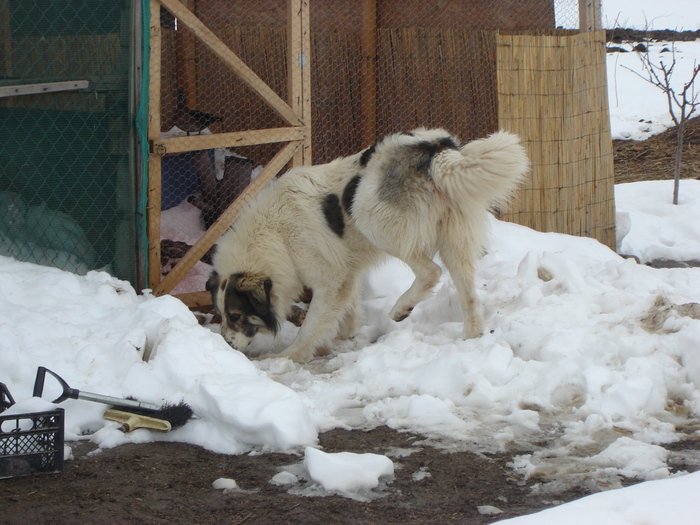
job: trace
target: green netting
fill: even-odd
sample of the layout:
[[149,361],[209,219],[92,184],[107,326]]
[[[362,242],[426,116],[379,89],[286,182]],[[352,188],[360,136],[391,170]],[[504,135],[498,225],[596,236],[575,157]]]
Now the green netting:
[[5,27],[0,48],[0,225],[0,254],[81,273],[97,268],[106,269],[117,276],[135,282],[137,253],[133,97],[134,14],[132,1],[96,0],[81,2],[66,0],[28,0],[0,4]]

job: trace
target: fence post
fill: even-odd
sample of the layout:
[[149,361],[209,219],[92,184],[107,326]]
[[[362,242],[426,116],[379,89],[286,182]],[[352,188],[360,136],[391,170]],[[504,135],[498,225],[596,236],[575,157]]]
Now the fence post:
[[289,104],[306,129],[306,136],[303,145],[295,155],[293,161],[293,166],[311,165],[311,103],[310,54],[309,0],[287,0],[288,6],[287,24],[288,82],[288,98]]
[[[148,258],[149,262],[148,277],[148,286],[153,289],[160,282],[161,270],[160,218],[161,206],[161,156],[150,152],[148,160],[148,199],[147,212]],[[150,47],[149,70],[150,79],[149,90],[149,101],[148,138],[149,142],[160,139],[161,127],[161,32],[160,11],[161,7],[158,0],[150,0]]]
[[579,27],[581,32],[590,32],[602,29],[601,12],[601,0],[579,0]]

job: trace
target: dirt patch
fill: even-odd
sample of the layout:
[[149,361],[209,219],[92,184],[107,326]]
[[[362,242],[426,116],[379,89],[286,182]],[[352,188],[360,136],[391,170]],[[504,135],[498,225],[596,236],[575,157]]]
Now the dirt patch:
[[[624,183],[651,180],[664,180],[673,179],[676,143],[676,127],[669,129],[662,133],[651,137],[644,141],[617,140],[613,141],[615,183]],[[700,118],[693,118],[687,122],[683,137],[683,149],[681,169],[681,178],[700,178]],[[660,91],[658,96],[663,96]]]
[[[371,452],[390,455],[398,449],[409,449],[413,452],[403,457],[391,456],[396,465],[396,477],[383,498],[364,503],[337,496],[311,498],[292,495],[270,481],[280,468],[300,462],[302,458],[293,455],[275,454],[233,456],[215,454],[196,446],[174,443],[157,443],[123,446],[91,455],[88,443],[71,443],[77,459],[66,462],[64,472],[0,480],[0,522],[10,524],[67,524],[71,523],[111,524],[255,524],[276,523],[432,524],[457,523],[484,524],[533,512],[587,495],[585,490],[568,491],[554,497],[531,494],[530,488],[537,480],[524,483],[515,477],[507,465],[512,458],[508,455],[478,455],[464,452],[448,453],[418,443],[420,437],[381,427],[368,432],[335,430],[320,435],[320,443],[325,451]],[[616,183],[673,178],[674,129],[642,142],[614,141]],[[671,468],[678,470],[694,471],[700,469],[700,442],[694,429],[687,429],[689,439],[669,446]],[[683,177],[700,177],[700,118],[690,121],[685,138]],[[243,491],[225,493],[212,487],[214,481],[221,477],[234,479]],[[490,506],[502,510],[497,516],[479,513],[479,506]]]
[[[283,524],[287,523],[322,524],[439,524],[452,523],[485,524],[534,512],[588,495],[586,490],[572,490],[552,496],[531,494],[530,488],[537,480],[524,483],[514,477],[507,464],[512,458],[506,454],[480,455],[464,452],[446,453],[419,443],[421,437],[381,427],[368,432],[335,430],[321,435],[321,444],[327,452],[370,452],[390,455],[395,464],[395,478],[382,498],[366,503],[337,496],[311,498],[293,495],[269,481],[281,468],[301,462],[302,458],[293,455],[275,454],[233,456],[216,454],[195,446],[177,443],[158,443],[126,445],[92,454],[95,447],[86,442],[72,443],[76,459],[66,462],[64,472],[0,480],[0,522],[8,524],[59,524],[90,523],[94,525],[137,524],[150,525],[173,524]],[[678,470],[697,470],[700,442],[691,440],[671,445],[673,467]],[[241,491],[224,492],[211,486],[219,478],[234,479]],[[481,514],[488,506],[500,510],[500,514]]]
[[[511,459],[505,455],[483,456],[467,453],[443,453],[433,448],[414,445],[418,437],[381,427],[369,432],[333,430],[320,436],[325,451],[371,452],[390,455],[398,449],[413,451],[408,456],[392,458],[396,466],[396,478],[389,486],[384,497],[365,503],[337,496],[309,498],[288,494],[285,488],[270,483],[271,478],[283,467],[300,462],[302,458],[292,455],[276,454],[232,456],[215,454],[198,447],[175,443],[158,443],[122,446],[87,456],[91,447],[84,442],[75,448],[79,458],[67,462],[63,473],[37,475],[0,481],[3,523],[14,524],[34,523],[55,524],[88,522],[94,525],[128,523],[152,524],[287,523],[323,524],[344,523],[366,524],[387,523],[417,524],[458,523],[483,524],[540,510],[553,505],[551,498],[530,496],[529,488],[514,478],[506,464]],[[234,479],[242,491],[225,493],[212,487],[212,482],[221,477]],[[557,502],[573,500],[585,494],[580,490],[557,495]],[[479,506],[492,506],[504,511],[497,515],[482,515]]]

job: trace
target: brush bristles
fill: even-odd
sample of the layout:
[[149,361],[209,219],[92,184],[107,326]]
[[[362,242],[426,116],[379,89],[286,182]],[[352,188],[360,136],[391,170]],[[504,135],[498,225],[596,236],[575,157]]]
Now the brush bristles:
[[119,406],[113,407],[117,410],[130,413],[168,421],[173,429],[179,428],[188,422],[194,414],[192,409],[186,402],[181,402],[177,404],[166,404],[156,410],[141,408],[135,408]]

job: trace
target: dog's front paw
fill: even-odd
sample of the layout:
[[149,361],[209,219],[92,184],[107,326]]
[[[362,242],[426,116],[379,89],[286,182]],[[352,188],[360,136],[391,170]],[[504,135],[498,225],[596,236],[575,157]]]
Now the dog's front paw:
[[413,306],[408,307],[408,306],[403,307],[399,307],[397,304],[390,313],[390,318],[396,322],[400,322],[406,319],[410,315],[414,308]]

